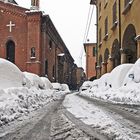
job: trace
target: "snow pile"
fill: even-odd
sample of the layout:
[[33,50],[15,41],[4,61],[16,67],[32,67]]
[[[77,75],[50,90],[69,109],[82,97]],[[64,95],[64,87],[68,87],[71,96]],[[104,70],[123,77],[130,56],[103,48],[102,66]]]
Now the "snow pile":
[[123,64],[117,67],[110,73],[108,73],[104,75],[99,79],[92,82],[92,86],[85,91],[82,91],[78,94],[91,98],[96,98],[104,100],[107,100],[115,103],[132,104],[140,105],[140,60],[139,58],[135,64]]
[[53,87],[51,83],[48,78],[44,77],[41,77],[42,82],[43,80],[44,85],[44,89],[52,89]]
[[110,84],[112,88],[117,89],[122,86],[124,79],[129,70],[132,68],[133,64],[124,64],[120,65],[113,69],[110,74],[109,80],[109,84]]
[[52,83],[53,89],[57,91],[60,91],[61,89],[62,88],[60,83]]
[[45,88],[45,84],[41,78],[37,75],[32,73],[27,72],[23,72],[23,73],[25,77],[25,81],[23,82],[25,82],[25,86],[30,87],[28,88],[34,87],[38,89],[41,88],[39,89],[44,89]]
[[70,91],[69,88],[67,84],[53,83],[52,82],[53,89],[56,91],[61,91],[67,93],[71,92]]
[[69,93],[70,92],[69,88],[67,84],[61,84],[61,90],[66,92]]
[[0,125],[3,125],[16,119],[20,118],[25,115],[28,115],[30,112],[35,110],[45,105],[46,104],[55,100],[61,99],[64,95],[63,91],[62,93],[61,91],[59,94],[52,90],[38,90],[34,88],[29,89],[24,87],[22,88],[12,88],[8,89],[0,90]]
[[15,65],[8,61],[4,59],[0,59],[0,126],[19,118],[19,116],[22,120],[21,116],[28,115],[30,112],[35,110],[54,100],[59,100],[63,98],[64,96],[69,90],[68,86],[64,84],[62,85],[58,83],[56,83],[56,85],[57,89],[59,84],[59,91],[54,90],[52,85],[50,81],[45,77],[39,77],[39,76],[32,73],[26,72],[21,72]]
[[12,63],[4,59],[0,58],[0,89],[3,89],[13,87],[22,87],[23,75],[21,71],[19,70],[17,66],[16,66]]

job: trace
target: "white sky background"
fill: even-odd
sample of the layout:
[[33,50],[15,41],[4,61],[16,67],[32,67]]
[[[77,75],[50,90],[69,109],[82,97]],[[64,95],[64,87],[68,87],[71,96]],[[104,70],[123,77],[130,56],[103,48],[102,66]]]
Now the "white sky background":
[[[40,9],[44,11],[45,13],[49,15],[53,22],[58,32],[66,45],[75,61],[75,63],[79,66],[84,66],[85,60],[80,60],[85,56],[84,53],[83,41],[86,27],[88,15],[90,4],[90,0],[40,0]],[[96,42],[96,38],[95,35],[96,31],[95,30],[96,28],[94,24],[95,24],[96,16],[95,18],[96,12],[95,14],[96,11],[94,7],[94,15],[93,15],[88,38],[90,41],[91,42]],[[30,8],[30,6],[31,0],[16,0],[17,3],[21,6],[28,8]]]

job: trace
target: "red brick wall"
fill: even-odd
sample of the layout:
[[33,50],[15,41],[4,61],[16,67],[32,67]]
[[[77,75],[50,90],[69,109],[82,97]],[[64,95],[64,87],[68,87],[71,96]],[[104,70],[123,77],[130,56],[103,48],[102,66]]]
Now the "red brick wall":
[[86,53],[86,75],[88,79],[92,78],[92,77],[96,76],[96,67],[95,66],[96,62],[96,58],[97,57],[93,56],[93,47],[97,47],[96,46],[95,44],[87,44],[85,45]]
[[[32,12],[27,13],[24,11],[28,10],[11,4],[0,2],[0,30],[1,34],[0,39],[1,43],[0,50],[0,57],[2,58],[6,58],[6,43],[11,40],[12,41],[14,42],[15,46],[15,64],[23,71],[27,71],[35,73],[40,75],[41,74],[40,69],[41,50],[40,46],[41,46],[41,22],[41,12]],[[31,53],[31,48],[34,47],[35,47],[36,51],[36,59],[32,60],[30,59]],[[14,25],[16,26],[12,27],[12,31],[10,33],[9,28],[9,27],[5,26],[10,23],[11,20]]]
[[[0,39],[1,43],[0,50],[0,57],[5,58],[6,58],[6,43],[10,40],[12,40],[15,44],[15,63],[22,71],[26,70],[26,51],[27,42],[26,38],[27,34],[27,25],[26,16],[19,13],[15,13],[13,8],[10,9],[8,4],[4,4],[6,5],[0,3],[0,34],[1,32]],[[11,32],[9,32],[9,27],[5,26],[10,23],[11,20],[13,24],[15,24],[14,28],[13,26]]]

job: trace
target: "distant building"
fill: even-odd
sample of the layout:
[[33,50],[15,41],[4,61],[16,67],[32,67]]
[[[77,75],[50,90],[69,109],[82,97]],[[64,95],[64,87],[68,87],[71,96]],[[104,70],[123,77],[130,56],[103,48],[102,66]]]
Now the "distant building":
[[43,76],[47,75],[49,79],[53,82],[66,83],[70,86],[72,85],[72,69],[74,64],[74,60],[71,55],[61,37],[57,31],[53,23],[48,15],[46,15],[41,11],[39,11],[39,0],[31,0],[31,9],[27,9],[19,6],[17,4],[14,0],[0,0],[0,29],[1,33],[0,38],[0,57],[8,60],[17,65],[22,71],[26,71],[34,73],[40,75],[38,76]]
[[84,43],[84,47],[86,55],[86,76],[88,80],[92,80],[96,78],[96,43]]
[[83,68],[81,67],[77,67],[76,69],[76,73],[77,81],[76,79],[77,84],[76,82],[77,88],[78,90],[86,79],[86,76]]
[[95,4],[97,8],[97,50],[98,54],[97,59],[97,76],[99,77],[105,73],[109,72],[114,68],[119,65],[125,63],[135,63],[135,62],[139,57],[140,59],[140,25],[139,27],[140,20],[139,16],[140,2],[139,0],[114,0],[116,1],[110,0],[91,0],[90,4]]

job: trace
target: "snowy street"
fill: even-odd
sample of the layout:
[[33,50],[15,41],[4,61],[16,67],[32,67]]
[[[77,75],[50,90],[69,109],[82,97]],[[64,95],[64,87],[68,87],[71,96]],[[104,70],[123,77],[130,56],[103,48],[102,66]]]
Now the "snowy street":
[[0,132],[1,130],[1,135],[0,139],[3,140],[20,140],[18,139],[25,140],[49,140],[64,139],[68,140],[75,139],[84,139],[82,140],[88,139],[86,140],[94,139],[96,136],[101,139],[104,139],[105,137],[100,136],[95,133],[91,128],[90,126],[86,125],[81,121],[80,121],[74,117],[71,113],[66,110],[61,103],[62,103],[63,99],[56,101],[50,103],[44,107],[33,113],[21,120],[20,119],[1,127]]
[[42,108],[32,113],[28,116],[26,116],[20,120],[20,118],[0,128],[0,139],[3,140],[59,140],[63,140],[61,139],[68,140],[90,140],[99,139],[103,140],[116,139],[122,139],[126,140],[131,139],[138,140],[140,136],[140,106],[122,105],[115,104],[104,102],[99,100],[87,99],[89,98],[79,96],[78,93],[67,94],[63,102],[63,98],[52,102],[46,105]]

